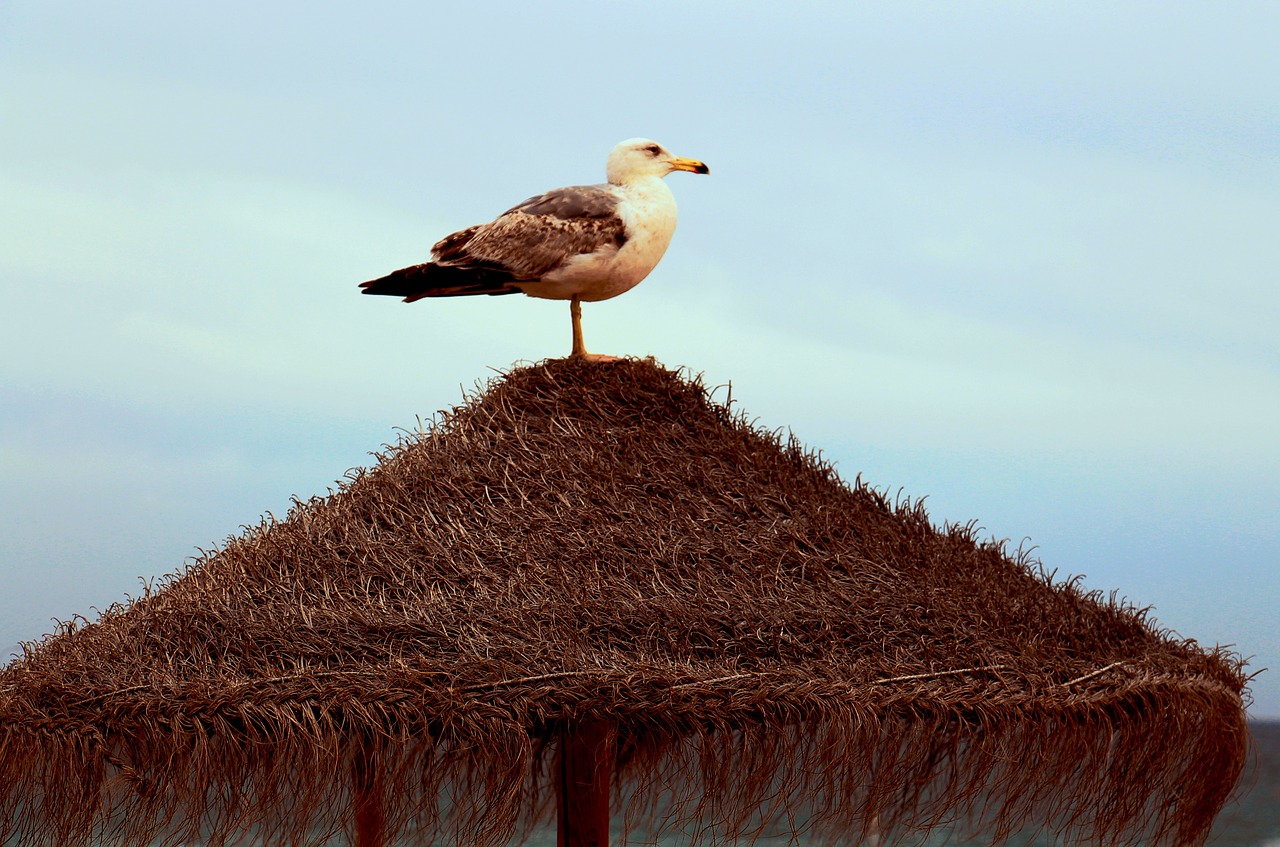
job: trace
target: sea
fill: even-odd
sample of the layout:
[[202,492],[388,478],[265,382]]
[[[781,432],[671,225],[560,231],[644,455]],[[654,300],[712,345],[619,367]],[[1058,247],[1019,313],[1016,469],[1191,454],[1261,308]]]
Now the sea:
[[1209,843],[1215,847],[1280,847],[1280,721],[1255,721],[1250,724],[1254,743],[1251,757],[1235,797],[1224,809],[1216,821]]

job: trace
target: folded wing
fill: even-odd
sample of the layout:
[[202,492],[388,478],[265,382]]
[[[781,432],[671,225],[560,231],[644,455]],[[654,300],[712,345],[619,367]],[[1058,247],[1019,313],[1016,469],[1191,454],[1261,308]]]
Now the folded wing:
[[560,268],[576,256],[606,251],[615,252],[626,242],[626,227],[617,213],[619,198],[608,186],[576,186],[556,190],[526,200],[489,223],[470,227],[445,237],[432,248],[433,261],[405,268],[361,285],[364,294],[402,296],[408,303],[425,297],[511,294],[523,290],[516,285],[535,283]]

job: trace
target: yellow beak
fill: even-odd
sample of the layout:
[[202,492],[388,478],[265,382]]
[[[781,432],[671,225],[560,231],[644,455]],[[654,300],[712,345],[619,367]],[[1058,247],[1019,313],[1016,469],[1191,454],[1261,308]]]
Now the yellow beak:
[[709,174],[709,168],[702,162],[697,160],[677,157],[672,159],[670,163],[673,170],[683,171],[700,174]]

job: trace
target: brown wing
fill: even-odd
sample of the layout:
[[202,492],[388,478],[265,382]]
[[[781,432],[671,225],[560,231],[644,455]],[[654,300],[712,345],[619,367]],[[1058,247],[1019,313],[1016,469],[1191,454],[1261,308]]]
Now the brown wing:
[[363,293],[402,296],[408,302],[426,297],[517,293],[514,283],[534,283],[575,256],[623,246],[627,237],[624,223],[617,213],[618,199],[607,186],[577,186],[557,190],[528,199],[491,222],[455,232],[440,240],[432,249],[433,261],[393,272],[385,277],[362,284]]
[[606,186],[576,186],[556,190],[529,199],[509,210],[492,222],[448,236],[432,248],[435,264],[457,267],[503,268],[519,281],[532,282],[553,271],[575,255],[590,254],[602,249],[618,249],[626,240],[625,225],[617,213],[618,197]]

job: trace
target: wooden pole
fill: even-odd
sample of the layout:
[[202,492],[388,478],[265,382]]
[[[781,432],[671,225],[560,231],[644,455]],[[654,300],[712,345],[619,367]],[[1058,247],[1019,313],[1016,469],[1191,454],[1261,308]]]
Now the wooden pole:
[[608,847],[610,824],[609,802],[613,763],[613,751],[609,741],[609,723],[605,721],[593,721],[569,727],[561,731],[557,785],[558,807],[558,828],[557,847]]
[[354,847],[382,847],[384,838],[384,806],[382,775],[368,742],[357,745],[352,767],[353,799],[355,830]]

